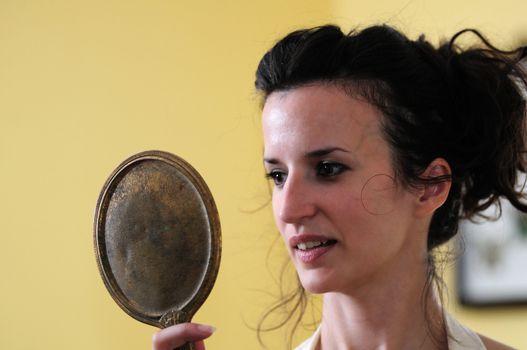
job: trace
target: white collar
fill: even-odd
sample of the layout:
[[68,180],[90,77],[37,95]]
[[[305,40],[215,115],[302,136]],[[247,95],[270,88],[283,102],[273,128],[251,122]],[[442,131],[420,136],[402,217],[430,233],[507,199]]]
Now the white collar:
[[[480,338],[476,333],[462,325],[445,311],[445,316],[448,338],[448,350],[487,350]],[[315,350],[317,345],[320,341],[321,335],[321,324],[319,326],[312,336],[298,346],[295,350]]]

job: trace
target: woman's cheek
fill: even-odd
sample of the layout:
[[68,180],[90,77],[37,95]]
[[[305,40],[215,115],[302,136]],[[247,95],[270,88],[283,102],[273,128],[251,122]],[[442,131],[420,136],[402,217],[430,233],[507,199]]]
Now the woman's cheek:
[[366,180],[361,190],[361,202],[365,210],[372,215],[384,215],[393,212],[396,208],[396,199],[397,187],[394,179],[392,176],[385,174],[375,174]]

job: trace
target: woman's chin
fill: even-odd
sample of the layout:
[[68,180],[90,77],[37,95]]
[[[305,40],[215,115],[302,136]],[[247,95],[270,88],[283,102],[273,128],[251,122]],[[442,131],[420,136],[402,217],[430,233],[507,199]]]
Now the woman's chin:
[[304,289],[308,292],[312,294],[321,294],[329,292],[333,290],[330,281],[324,281],[324,279],[318,278],[315,276],[304,276],[300,275],[300,281]]

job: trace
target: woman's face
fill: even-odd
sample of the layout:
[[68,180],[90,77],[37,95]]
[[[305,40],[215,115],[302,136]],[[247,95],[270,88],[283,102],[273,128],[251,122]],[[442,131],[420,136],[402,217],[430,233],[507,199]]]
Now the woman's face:
[[379,125],[380,112],[370,104],[342,91],[336,87],[325,85],[311,85],[271,94],[266,101],[263,112],[264,160],[266,170],[274,183],[273,198],[273,209],[275,220],[304,287],[314,293],[355,290],[362,285],[394,276],[395,270],[408,266],[408,260],[422,259],[421,248],[427,247],[424,238],[416,238],[414,212],[417,195],[396,184],[388,144],[384,139]]

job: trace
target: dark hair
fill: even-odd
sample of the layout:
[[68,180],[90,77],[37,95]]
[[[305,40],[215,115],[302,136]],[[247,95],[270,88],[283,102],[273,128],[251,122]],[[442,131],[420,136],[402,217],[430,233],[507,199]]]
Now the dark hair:
[[[382,128],[392,151],[393,164],[398,182],[408,186],[420,186],[427,183],[451,181],[451,188],[446,202],[434,213],[428,233],[428,251],[446,242],[457,233],[460,219],[474,217],[493,204],[500,208],[499,197],[507,198],[518,210],[527,211],[520,188],[516,186],[518,172],[526,171],[525,148],[525,128],[526,106],[524,94],[527,83],[525,74],[517,63],[522,54],[521,50],[501,51],[492,46],[478,31],[471,29],[462,30],[436,48],[421,35],[415,42],[388,25],[375,26],[345,34],[336,26],[329,25],[292,32],[279,41],[260,61],[256,74],[256,87],[263,95],[264,101],[271,93],[314,83],[330,84],[361,96],[383,113]],[[450,164],[452,175],[433,178],[423,178],[422,173],[435,158],[443,158]],[[483,43],[481,47],[462,49],[457,43],[459,36],[468,32],[473,34]]]

